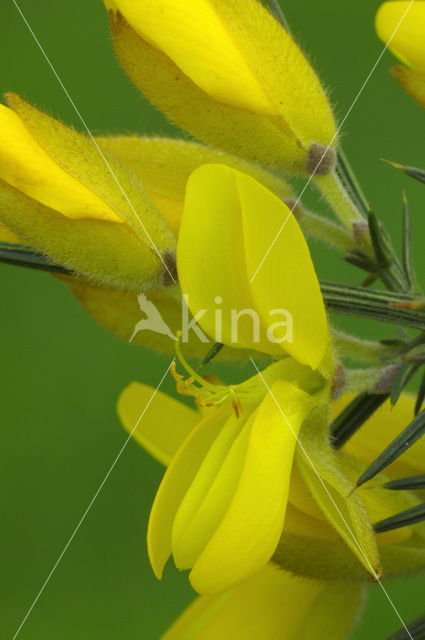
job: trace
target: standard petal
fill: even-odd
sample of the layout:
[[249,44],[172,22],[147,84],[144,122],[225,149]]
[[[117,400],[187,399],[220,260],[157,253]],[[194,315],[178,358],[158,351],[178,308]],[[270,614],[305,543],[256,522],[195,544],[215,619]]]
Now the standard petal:
[[158,578],[161,578],[164,566],[171,554],[172,546],[172,528],[174,519],[183,497],[190,486],[205,456],[221,429],[228,412],[224,409],[215,411],[205,418],[199,424],[189,435],[172,461],[157,492],[150,516],[147,537],[149,557],[155,574]]
[[197,411],[193,410],[159,390],[156,395],[152,387],[137,382],[133,382],[123,390],[118,400],[117,409],[122,425],[134,438],[140,444],[156,459],[167,467],[177,451],[199,421],[201,416]]
[[[256,412],[250,432],[248,445],[243,468],[235,494],[219,526],[197,561],[190,575],[191,584],[199,593],[210,593],[227,589],[237,584],[258,570],[269,560],[275,549],[283,528],[288,497],[293,457],[300,426],[314,404],[313,398],[290,383],[278,380],[272,387],[273,397],[268,393]],[[285,412],[286,419],[282,416],[275,403],[275,398]]]
[[384,2],[379,9],[376,16],[376,29],[379,37],[385,44],[389,43],[389,48],[398,58],[409,66],[420,71],[425,71],[425,47],[424,43],[425,23],[425,3],[421,1],[412,2],[406,0]]
[[[194,315],[206,309],[198,322],[206,332],[228,345],[256,349],[273,355],[285,351],[301,362],[316,368],[323,359],[328,342],[328,329],[322,296],[306,242],[297,222],[286,206],[273,194],[251,177],[222,165],[206,165],[194,171],[188,182],[185,205],[178,243],[178,270],[183,293],[188,294],[189,307]],[[222,313],[222,333],[217,335],[216,309]],[[280,343],[271,340],[267,333],[278,322],[285,323],[273,330],[272,339],[287,340]]]
[[363,591],[361,587],[341,584],[326,584],[294,577],[269,565],[234,589],[223,594],[199,597],[180,617],[168,631],[162,636],[161,640],[233,640],[237,639],[252,640],[314,640],[321,637],[330,640],[346,640],[353,627],[363,600]]

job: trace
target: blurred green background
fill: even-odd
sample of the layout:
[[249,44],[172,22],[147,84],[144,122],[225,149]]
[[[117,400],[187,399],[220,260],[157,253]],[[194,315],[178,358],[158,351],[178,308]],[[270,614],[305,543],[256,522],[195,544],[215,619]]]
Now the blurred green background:
[[[1,638],[12,638],[126,438],[115,414],[116,397],[125,385],[136,378],[156,386],[168,364],[168,359],[131,347],[100,329],[87,317],[65,287],[46,274],[0,266],[0,346],[2,357],[0,397],[2,418],[0,455],[1,567],[0,592]],[[193,596],[184,577],[169,567],[162,583],[156,581],[146,560],[145,537],[148,513],[163,470],[131,441],[19,634],[20,639],[103,640],[155,640]],[[109,39],[107,20],[101,0],[20,0],[19,4],[91,130],[96,133],[140,132],[173,133],[163,118],[141,99],[117,64]],[[348,119],[343,133],[344,145],[371,202],[394,234],[400,229],[401,189],[406,188],[412,207],[418,273],[425,271],[425,254],[423,250],[425,189],[380,162],[381,157],[419,166],[425,166],[424,136],[425,112],[402,93],[388,73],[393,58],[386,54]],[[294,33],[310,55],[329,90],[338,115],[343,117],[383,47],[374,34],[373,20],[379,0],[281,0]],[[14,91],[81,130],[80,122],[41,54],[11,0],[0,0],[0,91]],[[355,640],[382,639],[401,625],[380,589],[374,588]],[[388,584],[388,590],[404,619],[409,620],[425,611],[424,579],[416,578]],[[359,281],[359,275],[329,251],[313,247],[321,277]],[[359,322],[347,323],[364,336],[388,335],[388,329]],[[173,382],[167,378],[162,389],[174,393]],[[306,198],[315,203],[313,193]]]

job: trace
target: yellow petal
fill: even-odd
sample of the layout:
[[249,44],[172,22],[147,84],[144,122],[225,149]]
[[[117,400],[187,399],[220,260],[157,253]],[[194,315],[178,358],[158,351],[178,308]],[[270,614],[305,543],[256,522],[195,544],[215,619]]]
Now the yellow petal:
[[235,43],[216,11],[213,3],[208,0],[187,0],[183,3],[178,0],[147,0],[137,3],[131,0],[115,0],[115,4],[139,35],[165,53],[192,80],[209,95],[221,102],[271,115],[278,115],[278,112]]
[[199,424],[189,435],[171,463],[157,492],[150,516],[147,537],[149,557],[155,574],[159,579],[162,575],[163,569],[171,553],[172,545],[172,528],[174,519],[182,499],[190,486],[202,461],[218,434],[228,413],[226,409],[214,411]]
[[353,626],[363,599],[363,591],[361,587],[338,584],[327,584],[295,578],[288,574],[269,565],[236,588],[223,594],[199,597],[180,617],[168,631],[162,636],[161,640],[240,640],[310,640],[324,637],[328,640],[346,640]]
[[283,200],[293,198],[293,191],[290,185],[271,173],[266,171],[255,165],[198,143],[168,138],[129,136],[97,137],[100,147],[119,160],[121,166],[129,173],[135,176],[143,185],[145,191],[156,206],[172,230],[177,233],[180,224],[187,180],[192,172],[203,164],[219,163],[243,171],[252,176]]
[[378,35],[383,42],[387,43],[391,40],[388,47],[399,59],[414,69],[425,72],[425,44],[424,40],[425,26],[425,3],[419,0],[412,3],[408,0],[387,1],[379,8],[376,18],[376,27]]
[[120,221],[119,216],[103,201],[54,162],[32,136],[16,113],[4,105],[0,105],[0,177],[6,182],[32,198],[70,218],[78,219],[87,218],[94,218],[106,220]]
[[418,71],[399,65],[397,65],[391,69],[392,74],[406,92],[421,105],[425,106],[425,71]]
[[199,421],[200,417],[199,413],[189,408],[182,403],[159,391],[154,396],[154,389],[141,383],[133,382],[123,390],[119,398],[117,408],[122,425],[134,438],[140,444],[156,459],[166,466],[170,464],[172,458]]
[[259,569],[269,560],[275,549],[283,528],[288,497],[293,457],[300,427],[314,403],[312,397],[286,381],[277,381],[272,388],[273,395],[285,411],[287,422],[280,414],[272,397],[268,393],[256,412],[249,434],[249,440],[242,472],[232,500],[216,531],[201,554],[190,574],[191,585],[200,593],[216,592],[227,589],[237,584]]
[[252,416],[245,422],[232,414],[205,458],[189,490],[185,496],[176,515],[173,527],[173,556],[177,567],[186,569],[192,567],[219,525],[235,493],[245,461],[245,457],[253,420]]
[[245,158],[253,163],[274,169],[304,172],[306,168],[307,154],[294,136],[289,136],[285,130],[260,114],[228,104],[224,104],[210,97],[182,72],[176,64],[162,52],[141,38],[129,25],[120,13],[110,15],[113,40],[115,48],[121,63],[132,80],[142,93],[177,125],[188,131],[195,137],[239,157]]
[[[206,165],[196,170],[189,179],[178,247],[178,270],[183,293],[187,294],[189,306],[194,316],[203,309],[207,310],[198,321],[207,333],[226,344],[243,348],[254,348],[265,353],[278,354],[285,350],[298,361],[316,368],[324,357],[328,341],[327,321],[319,285],[306,242],[295,218],[280,200],[251,177],[222,165]],[[278,340],[288,339],[280,343],[272,342],[266,334],[273,324],[287,320],[289,324],[274,329],[271,336]],[[258,341],[253,330],[253,316],[243,310],[252,310],[260,316]],[[216,335],[216,308],[222,311],[222,336]],[[275,239],[274,245],[255,276],[257,269]],[[239,320],[232,323],[232,313],[241,313]],[[232,324],[239,329],[232,337]],[[276,239],[277,234],[284,224],[284,228]]]

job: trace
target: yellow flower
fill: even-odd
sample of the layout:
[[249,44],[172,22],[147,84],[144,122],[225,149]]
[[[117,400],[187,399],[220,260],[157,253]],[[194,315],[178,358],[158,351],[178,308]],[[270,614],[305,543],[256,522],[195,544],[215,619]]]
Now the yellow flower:
[[[245,399],[243,417],[238,419],[230,409],[222,408],[194,411],[162,393],[157,395],[133,434],[135,439],[168,468],[154,502],[148,530],[148,550],[155,573],[159,578],[171,552],[179,568],[192,568],[190,579],[195,589],[202,593],[221,592],[252,578],[269,561],[294,574],[317,580],[360,582],[405,574],[425,566],[425,527],[423,523],[375,535],[371,524],[420,503],[418,495],[410,491],[397,492],[379,488],[383,482],[422,471],[425,443],[420,441],[374,481],[374,487],[362,488],[350,496],[350,491],[362,470],[399,431],[399,426],[409,420],[415,401],[414,396],[405,393],[393,410],[386,402],[341,451],[334,451],[329,443],[327,427],[326,385],[317,392],[318,377],[306,379],[304,371],[292,362],[274,365],[263,373],[271,393],[263,383],[263,399],[251,408]],[[133,382],[119,397],[118,412],[123,426],[131,433],[152,394],[152,388]],[[351,398],[343,398],[333,405],[333,416],[337,415]],[[302,445],[295,448],[297,437]]]
[[350,635],[364,600],[363,587],[355,585],[334,584],[295,578],[288,573],[268,565],[252,577],[234,589],[219,595],[205,595],[197,598],[161,638],[161,640],[228,640],[310,640],[318,638],[329,640],[346,640]]
[[[326,394],[326,384],[320,375],[288,358],[270,366],[263,373],[235,387],[207,384],[203,392],[208,393],[212,404],[223,405],[216,409],[212,409],[192,428],[198,417],[188,409],[169,399],[164,401],[158,416],[151,413],[152,426],[146,428],[151,433],[158,427],[151,440],[144,429],[141,438],[153,442],[147,445],[164,463],[178,442],[188,433],[171,462],[157,494],[151,513],[148,532],[148,551],[155,574],[160,577],[171,553],[179,569],[191,568],[190,579],[192,586],[200,593],[220,592],[231,588],[263,567],[270,559],[278,544],[284,524],[292,466],[298,433],[306,417]],[[130,430],[134,427],[133,419],[147,388],[133,383],[121,396],[118,409],[123,424]],[[269,384],[275,397],[285,409],[288,423],[283,422],[273,398],[267,392],[264,380]],[[171,416],[176,427],[170,441],[167,423]],[[232,410],[236,400],[238,411]]]
[[207,334],[226,345],[253,349],[276,356],[290,355],[301,363],[317,368],[325,357],[329,343],[327,320],[320,288],[305,239],[294,216],[282,201],[252,177],[234,169],[220,165],[204,165],[193,172],[188,182],[184,210],[178,241],[178,272],[183,294],[187,295],[189,308]]
[[[106,0],[105,4],[110,11],[113,40],[120,60],[130,77],[140,90],[174,122],[200,139],[239,156],[276,168],[309,173],[318,161],[325,148],[335,143],[336,133],[335,121],[325,93],[314,71],[292,38],[257,0],[184,0]],[[334,155],[331,150],[316,173],[328,173],[332,168]]]
[[403,88],[417,101],[425,107],[425,1],[417,0],[412,3],[408,0],[386,1],[378,10],[376,18],[376,27],[378,35],[382,41],[386,43],[390,41],[389,48],[406,66],[398,65],[392,69],[393,75]]

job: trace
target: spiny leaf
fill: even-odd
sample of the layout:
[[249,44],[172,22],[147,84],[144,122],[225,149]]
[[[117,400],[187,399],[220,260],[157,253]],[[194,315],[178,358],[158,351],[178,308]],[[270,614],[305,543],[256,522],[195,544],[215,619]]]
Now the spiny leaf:
[[411,229],[411,221],[410,208],[405,194],[403,191],[403,267],[408,283],[410,291],[416,294],[420,294],[420,289],[417,278],[413,260],[412,252]]
[[337,153],[337,160],[336,171],[344,186],[348,191],[362,213],[367,217],[369,212],[369,204],[358,182],[346,156],[342,149],[339,149]]
[[68,274],[73,273],[60,265],[51,264],[44,256],[33,251],[33,250],[18,243],[0,242],[0,263],[2,263],[39,270],[57,273]]
[[380,266],[387,267],[392,263],[393,255],[382,232],[382,226],[372,211],[369,211],[368,218],[370,234],[376,258]]
[[214,359],[224,346],[224,344],[217,342],[216,342],[208,352],[200,364],[198,368],[199,368],[207,364],[213,359]]
[[421,380],[421,381],[415,404],[414,413],[415,416],[420,412],[423,402],[425,398],[425,371],[424,373]]
[[425,183],[425,170],[408,165],[404,165],[397,163],[385,159],[381,159],[386,163],[391,166],[401,171],[407,175],[417,180],[422,183]]
[[416,490],[425,489],[425,474],[413,476],[401,479],[393,480],[386,483],[382,486],[387,489],[392,490]]
[[356,396],[333,422],[330,426],[330,437],[332,445],[336,449],[341,448],[368,419],[383,403],[389,396],[385,394],[376,394],[363,392]]
[[356,486],[358,487],[373,478],[395,460],[398,458],[419,439],[420,439],[425,432],[425,411],[421,411],[414,419],[390,444],[373,462],[358,479]]
[[391,392],[391,404],[394,406],[399,398],[403,390],[419,368],[419,364],[415,363],[407,362],[403,362],[400,366],[398,371],[395,377]]
[[425,520],[425,502],[414,507],[408,509],[395,515],[380,521],[374,524],[373,527],[376,533],[381,533],[412,525]]
[[391,241],[390,237],[382,223],[378,220],[373,212],[369,210],[368,222],[371,239],[377,263],[377,272],[380,278],[387,288],[393,291],[405,291],[409,288],[407,280]]

